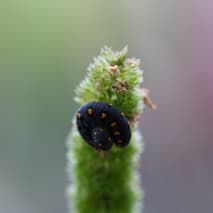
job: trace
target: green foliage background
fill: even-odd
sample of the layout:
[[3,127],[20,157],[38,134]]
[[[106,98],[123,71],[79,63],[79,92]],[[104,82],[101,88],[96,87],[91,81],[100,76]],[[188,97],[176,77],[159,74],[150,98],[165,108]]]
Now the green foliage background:
[[[112,1],[104,2],[96,1],[80,1],[52,0],[33,1],[22,0],[18,1],[12,0],[2,0],[0,4],[0,129],[0,212],[58,213],[67,211],[67,205],[64,193],[67,183],[67,176],[65,172],[65,155],[66,151],[65,143],[71,124],[72,117],[77,107],[73,100],[75,88],[84,75],[87,66],[91,60],[91,56],[95,55],[104,44],[108,44],[120,49],[126,43],[124,37],[125,28],[121,21],[123,16],[121,11],[116,11],[120,3]],[[112,16],[116,13],[116,19]]]

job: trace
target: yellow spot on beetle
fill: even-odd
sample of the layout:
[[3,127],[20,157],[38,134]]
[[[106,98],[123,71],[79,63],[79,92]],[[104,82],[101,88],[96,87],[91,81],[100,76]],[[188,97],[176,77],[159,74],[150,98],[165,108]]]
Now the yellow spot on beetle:
[[114,127],[118,124],[116,122],[112,122],[111,125],[111,127]]
[[122,142],[123,141],[119,139],[118,141],[117,139],[117,143],[121,144]]
[[122,111],[121,113],[121,116],[124,117],[125,117],[125,115]]
[[79,111],[77,114],[77,118],[80,119],[81,119],[81,113]]
[[103,129],[103,128],[99,128],[99,129],[102,133]]
[[88,114],[88,115],[92,115],[93,111],[93,110],[94,109],[90,108],[87,110]]
[[103,112],[102,114],[101,112],[101,119],[105,119],[107,116],[107,114]]
[[112,138],[110,137],[108,137],[108,141],[111,142],[112,142]]
[[119,131],[115,131],[114,134],[115,135],[120,135],[120,132]]

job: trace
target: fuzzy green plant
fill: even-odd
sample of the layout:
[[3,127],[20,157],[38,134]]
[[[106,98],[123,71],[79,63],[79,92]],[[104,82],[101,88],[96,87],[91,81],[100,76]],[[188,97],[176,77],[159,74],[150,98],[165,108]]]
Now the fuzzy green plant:
[[114,146],[108,151],[106,151],[104,156],[100,156],[98,152],[84,141],[80,135],[75,125],[75,117],[73,120],[73,126],[67,143],[68,151],[68,164],[67,168],[71,181],[68,190],[68,200],[70,208],[70,212],[81,213],[126,213],[141,212],[143,193],[139,182],[138,167],[139,156],[143,149],[143,143],[139,133],[136,127],[136,122],[139,115],[142,112],[146,98],[141,91],[141,84],[143,81],[142,72],[140,68],[140,59],[132,58],[127,59],[127,47],[118,52],[113,52],[109,47],[104,47],[100,54],[88,68],[88,72],[86,77],[81,83],[76,90],[76,95],[75,100],[81,106],[91,101],[104,102],[111,104],[125,114],[131,125],[132,137],[129,145],[123,148]]

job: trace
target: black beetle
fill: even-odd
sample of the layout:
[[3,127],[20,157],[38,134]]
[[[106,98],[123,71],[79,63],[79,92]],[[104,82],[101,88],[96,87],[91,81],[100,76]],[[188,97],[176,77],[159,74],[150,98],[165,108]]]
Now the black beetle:
[[117,108],[109,104],[102,102],[89,102],[78,110],[76,117],[77,127],[80,134],[87,143],[93,147],[98,150],[109,150],[113,144],[120,147],[124,147],[128,145],[131,137],[131,132],[128,120],[125,116],[124,113],[120,112]]

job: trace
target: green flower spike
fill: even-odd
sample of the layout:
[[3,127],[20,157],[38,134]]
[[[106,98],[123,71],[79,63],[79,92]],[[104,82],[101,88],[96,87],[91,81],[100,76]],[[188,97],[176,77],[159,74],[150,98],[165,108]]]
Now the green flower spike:
[[68,191],[68,200],[70,208],[70,212],[81,213],[126,213],[141,212],[143,193],[139,182],[138,165],[139,157],[143,150],[143,144],[141,136],[136,127],[136,122],[143,110],[145,103],[152,108],[155,108],[148,96],[148,91],[141,89],[140,85],[143,81],[142,71],[139,67],[140,63],[139,59],[133,58],[127,59],[127,46],[119,52],[113,52],[109,47],[104,47],[100,54],[88,68],[88,72],[86,77],[81,83],[76,90],[76,95],[75,100],[81,106],[91,101],[104,102],[111,104],[126,115],[131,125],[132,137],[129,145],[123,148],[120,148],[113,145],[109,151],[99,153],[93,148],[85,143],[78,131],[75,124],[75,118],[73,121],[73,127],[69,136],[67,145],[68,149],[68,164],[67,168],[71,181]]

